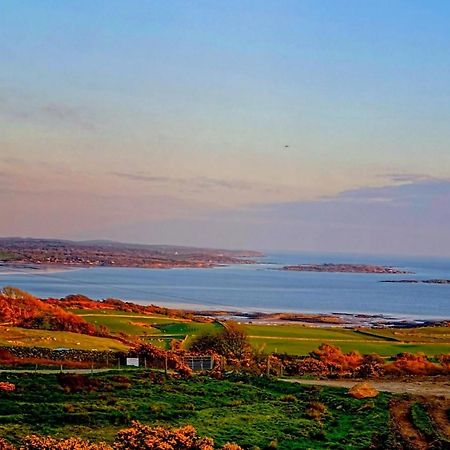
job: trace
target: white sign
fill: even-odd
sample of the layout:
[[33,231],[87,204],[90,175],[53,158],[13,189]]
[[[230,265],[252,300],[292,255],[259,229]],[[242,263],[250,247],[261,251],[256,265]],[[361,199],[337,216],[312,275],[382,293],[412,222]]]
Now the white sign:
[[139,358],[126,358],[126,365],[128,366],[132,366],[139,367]]

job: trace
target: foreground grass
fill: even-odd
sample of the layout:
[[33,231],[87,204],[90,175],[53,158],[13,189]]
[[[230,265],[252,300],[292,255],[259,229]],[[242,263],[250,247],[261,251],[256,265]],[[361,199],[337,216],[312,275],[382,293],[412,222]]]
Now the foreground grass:
[[0,346],[23,346],[53,348],[71,348],[85,350],[113,350],[117,351],[128,350],[127,346],[116,340],[107,338],[91,336],[68,332],[27,329],[12,327],[0,327]]
[[117,430],[128,425],[133,418],[151,424],[176,425],[193,424],[201,434],[212,436],[219,445],[231,440],[247,448],[267,448],[271,442],[276,441],[279,449],[293,449],[368,448],[373,440],[380,442],[388,435],[388,395],[382,394],[373,400],[358,400],[350,398],[343,390],[300,386],[262,378],[220,381],[204,377],[196,377],[190,380],[165,380],[160,374],[150,377],[149,372],[139,371],[119,372],[128,377],[127,382],[115,377],[113,372],[94,375],[95,379],[100,380],[100,387],[93,392],[67,393],[59,386],[55,375],[0,375],[0,380],[7,380],[18,385],[15,392],[3,393],[0,405],[0,435],[17,442],[24,436],[31,433],[48,434],[59,437],[76,435],[83,438],[111,441]]

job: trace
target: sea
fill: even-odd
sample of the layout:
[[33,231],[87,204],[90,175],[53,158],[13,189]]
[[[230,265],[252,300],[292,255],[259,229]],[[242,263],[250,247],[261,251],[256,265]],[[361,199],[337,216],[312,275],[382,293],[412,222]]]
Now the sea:
[[[43,298],[51,297],[57,298],[72,294],[82,294],[94,299],[117,298],[144,304],[150,304],[189,309],[220,310],[250,312],[294,312],[383,315],[389,317],[418,320],[439,319],[450,319],[450,285],[395,283],[383,283],[379,281],[397,279],[450,279],[450,259],[414,257],[405,257],[295,252],[267,252],[265,257],[255,259],[253,264],[227,266],[205,269],[192,268],[170,269],[108,268],[104,267],[51,270],[26,269],[18,271],[0,268],[0,286],[12,285]],[[360,263],[391,266],[409,271],[414,274],[367,274],[281,271],[277,270],[286,264]]]

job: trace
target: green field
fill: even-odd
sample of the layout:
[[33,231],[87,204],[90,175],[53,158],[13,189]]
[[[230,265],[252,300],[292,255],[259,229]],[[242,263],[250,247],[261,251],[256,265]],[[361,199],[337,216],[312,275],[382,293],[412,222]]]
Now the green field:
[[144,423],[179,426],[191,423],[200,434],[213,437],[219,446],[231,440],[247,448],[276,448],[289,450],[294,449],[367,448],[375,440],[384,448],[383,443],[389,433],[388,394],[382,394],[375,399],[357,400],[348,396],[344,390],[303,386],[260,378],[217,380],[205,377],[196,377],[190,380],[165,379],[159,373],[152,379],[147,372],[137,370],[132,372],[121,371],[119,375],[126,376],[127,380],[114,378],[114,372],[92,375],[97,380],[96,389],[75,393],[66,393],[58,383],[56,375],[12,375],[0,374],[0,380],[7,380],[16,384],[17,391],[3,393],[0,405],[0,435],[17,442],[26,435],[33,433],[65,437],[74,435],[96,441],[103,440],[111,441],[118,430],[129,425],[134,418]]
[[125,350],[129,347],[114,339],[84,335],[75,333],[58,331],[52,331],[29,329],[10,327],[0,327],[0,346],[24,346],[52,348],[71,348],[83,350],[111,350],[120,351]]
[[[383,356],[390,356],[402,352],[422,352],[431,356],[450,352],[450,327],[432,327],[409,329],[372,329],[356,330],[333,327],[317,327],[292,324],[279,324],[275,325],[261,324],[244,324],[252,345],[265,351],[301,355],[309,353],[323,343],[328,343],[339,347],[346,352],[355,350],[363,354],[372,353],[377,353]],[[222,325],[217,322],[209,323],[202,323],[159,315],[148,316],[109,310],[80,310],[75,312],[81,315],[88,321],[93,324],[106,326],[112,334],[125,333],[129,335],[145,337],[147,341],[159,346],[168,346],[171,339],[184,339],[187,335],[186,346],[188,347],[194,336],[219,330]]]

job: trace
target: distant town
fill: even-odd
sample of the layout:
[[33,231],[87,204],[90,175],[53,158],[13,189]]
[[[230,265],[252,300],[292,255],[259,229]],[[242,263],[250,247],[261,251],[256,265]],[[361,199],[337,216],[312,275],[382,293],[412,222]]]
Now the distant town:
[[0,242],[0,263],[4,266],[15,267],[34,266],[38,267],[53,266],[84,267],[123,267],[146,268],[206,268],[231,264],[247,264],[255,262],[251,258],[263,255],[255,251],[228,250],[156,245],[149,245],[127,244],[108,241],[86,241],[82,242],[48,239],[8,238],[2,238]]

